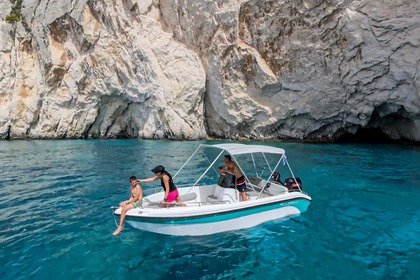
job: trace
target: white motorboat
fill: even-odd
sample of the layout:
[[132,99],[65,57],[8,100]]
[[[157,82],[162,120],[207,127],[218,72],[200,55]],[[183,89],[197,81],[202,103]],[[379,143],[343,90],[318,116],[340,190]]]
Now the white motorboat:
[[[182,200],[188,207],[182,207],[175,202],[165,205],[161,203],[163,196],[163,190],[144,196],[142,208],[136,208],[128,211],[125,222],[134,227],[143,230],[162,234],[177,235],[205,235],[251,227],[268,221],[302,213],[306,211],[312,198],[302,191],[302,182],[293,172],[286,157],[285,150],[280,148],[264,145],[230,144],[219,144],[213,145],[201,144],[191,156],[173,177]],[[247,196],[247,201],[241,201],[241,193],[235,188],[234,175],[220,174],[215,166],[219,166],[225,154],[230,154],[245,177],[247,186],[246,192]],[[278,170],[285,174],[290,174],[290,178],[282,182],[276,178]],[[121,208],[113,207],[114,219],[120,215]],[[202,174],[197,172],[200,166],[203,170]],[[195,172],[198,178],[192,178]]]

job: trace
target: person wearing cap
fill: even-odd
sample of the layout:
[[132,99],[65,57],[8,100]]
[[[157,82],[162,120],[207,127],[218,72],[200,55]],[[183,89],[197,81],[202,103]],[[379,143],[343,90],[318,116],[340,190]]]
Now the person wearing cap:
[[137,181],[140,183],[144,183],[151,182],[155,181],[159,179],[161,180],[161,185],[164,191],[165,191],[164,198],[161,202],[163,204],[167,207],[170,206],[166,203],[168,202],[172,202],[176,201],[178,204],[182,206],[186,206],[182,201],[179,195],[179,193],[174,183],[173,184],[172,176],[165,170],[164,166],[160,165],[157,166],[151,170],[155,175],[156,176],[145,179],[141,179]]

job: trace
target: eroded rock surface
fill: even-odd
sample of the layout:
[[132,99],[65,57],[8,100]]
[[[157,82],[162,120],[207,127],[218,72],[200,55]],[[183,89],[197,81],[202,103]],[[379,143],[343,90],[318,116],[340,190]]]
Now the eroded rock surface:
[[2,38],[6,38],[2,51],[3,78],[1,84],[1,103],[0,134],[12,138],[32,137],[37,138],[112,137],[117,136],[155,138],[181,138],[192,139],[205,137],[203,102],[206,75],[197,54],[172,38],[171,34],[162,30],[156,3],[144,1],[133,2],[123,1],[47,1],[34,2],[26,1],[22,14],[31,31],[26,33],[19,23],[14,30],[9,24],[1,24],[10,31],[2,33]]
[[[5,138],[65,138],[114,137],[118,136],[151,138],[196,139],[211,136],[235,139],[290,139],[324,141],[336,140],[343,134],[356,132],[360,129],[379,129],[391,139],[420,141],[420,2],[397,0],[391,1],[344,0],[340,1],[182,0],[125,0],[107,1],[99,0],[31,1],[23,1],[22,22],[13,25],[2,21],[0,25],[0,137]],[[10,1],[0,0],[2,19],[11,7]]]

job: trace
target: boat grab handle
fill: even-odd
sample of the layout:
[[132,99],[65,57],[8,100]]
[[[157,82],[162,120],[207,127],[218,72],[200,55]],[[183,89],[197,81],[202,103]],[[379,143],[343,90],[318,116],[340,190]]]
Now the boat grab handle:
[[119,208],[121,208],[116,206],[111,206],[112,213],[114,220],[116,226],[118,227],[118,224],[116,220],[116,215],[114,215],[115,210]]

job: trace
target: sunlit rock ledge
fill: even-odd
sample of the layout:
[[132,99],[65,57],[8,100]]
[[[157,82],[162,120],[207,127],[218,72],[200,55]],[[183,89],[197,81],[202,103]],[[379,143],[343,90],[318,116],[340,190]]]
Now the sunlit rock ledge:
[[[70,0],[52,1],[23,1],[20,23],[0,22],[0,139],[113,138],[118,137],[158,139],[203,139],[210,138],[315,141],[332,141],[370,131],[392,140],[420,142],[420,5],[415,1],[274,1],[202,0],[192,1],[154,0],[118,0],[114,1],[92,0]],[[0,0],[0,14],[3,20],[13,6],[8,0]]]

